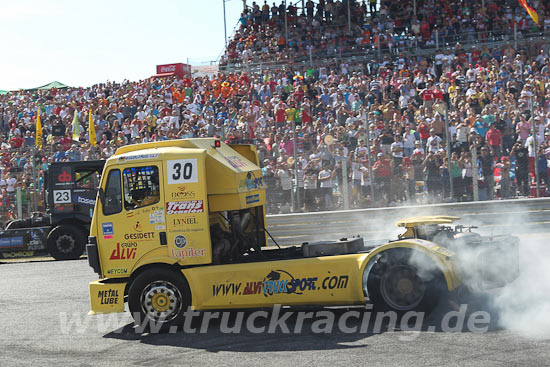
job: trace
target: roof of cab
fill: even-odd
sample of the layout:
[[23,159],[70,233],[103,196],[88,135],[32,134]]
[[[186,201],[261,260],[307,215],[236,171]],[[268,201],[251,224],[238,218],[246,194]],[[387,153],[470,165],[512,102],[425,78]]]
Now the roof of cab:
[[[230,146],[222,142],[216,147],[215,142],[220,140],[215,138],[196,138],[192,139],[179,139],[130,145],[120,147],[113,156],[108,159],[107,166],[136,161],[142,162],[175,159],[181,158],[185,153],[204,154],[205,157],[207,185],[209,194],[226,194],[249,191],[263,187],[262,174],[261,168],[242,155]],[[249,148],[255,151],[255,146]]]
[[403,219],[397,222],[397,226],[402,227],[416,227],[420,225],[439,224],[449,224],[461,218],[460,217],[452,216],[445,216],[441,215],[439,216],[425,216],[411,217]]

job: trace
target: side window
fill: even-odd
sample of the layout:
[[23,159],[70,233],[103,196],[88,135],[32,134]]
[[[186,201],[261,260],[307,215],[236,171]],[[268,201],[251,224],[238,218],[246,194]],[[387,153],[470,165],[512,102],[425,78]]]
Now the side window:
[[145,166],[141,167],[126,168],[123,172],[124,202],[124,206],[126,210],[130,210],[158,203],[160,199],[159,176],[158,167],[154,166]]
[[94,171],[77,171],[76,174],[75,188],[82,189],[92,189],[96,188],[98,183],[100,179],[100,172]]
[[121,212],[122,210],[122,198],[121,179],[119,170],[113,170],[109,172],[105,192],[105,204],[103,208],[103,215],[109,215]]

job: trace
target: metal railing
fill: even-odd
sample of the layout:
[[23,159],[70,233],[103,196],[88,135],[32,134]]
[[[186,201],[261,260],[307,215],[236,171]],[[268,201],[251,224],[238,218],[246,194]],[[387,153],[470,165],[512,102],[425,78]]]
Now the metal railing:
[[282,215],[268,215],[267,220],[267,227],[279,245],[288,245],[360,235],[368,241],[378,242],[397,239],[397,234],[404,231],[396,227],[395,222],[407,217],[425,215],[448,215],[461,217],[461,223],[467,225],[474,225],[483,227],[484,231],[495,234],[524,233],[547,227],[550,222],[550,198],[534,199],[501,200],[482,202],[440,204],[425,206],[410,206],[386,208],[352,210]]

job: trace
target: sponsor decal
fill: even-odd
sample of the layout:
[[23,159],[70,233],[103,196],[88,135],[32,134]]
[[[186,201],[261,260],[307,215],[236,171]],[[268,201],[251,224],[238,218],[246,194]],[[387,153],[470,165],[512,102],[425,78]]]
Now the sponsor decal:
[[138,160],[153,159],[157,158],[158,156],[158,154],[156,153],[154,154],[144,154],[127,156],[123,156],[118,158],[118,162],[122,162]]
[[32,240],[27,244],[27,248],[30,250],[40,250],[45,248],[45,247],[40,241],[36,241]]
[[21,235],[16,237],[12,237],[0,238],[0,247],[10,247],[23,246],[24,244],[24,239]]
[[117,290],[107,289],[109,290],[104,290],[98,291],[98,295],[97,296],[100,300],[100,304],[110,305],[111,304],[118,304],[118,299],[119,295]]
[[71,211],[73,207],[73,205],[71,204],[54,204],[54,210],[57,212],[64,212]]
[[282,270],[273,270],[260,281],[252,281],[244,283],[230,283],[212,284],[212,296],[240,295],[249,295],[262,294],[266,297],[276,294],[296,294],[300,295],[306,292],[339,289],[344,289],[348,287],[349,275],[330,275],[323,278],[319,281],[319,277],[304,277],[296,278],[286,271]]
[[166,214],[170,215],[177,214],[198,213],[204,211],[203,200],[190,200],[188,201],[170,202],[166,202]]
[[229,157],[225,157],[228,162],[232,167],[237,168],[241,168],[246,166],[247,164],[247,163],[237,156],[227,156]]
[[115,275],[126,274],[128,273],[128,269],[122,268],[114,268],[112,269],[108,269],[106,272],[107,275]]
[[107,223],[102,223],[102,231],[104,239],[112,239],[114,234],[113,223],[111,222],[105,222]]
[[155,225],[155,230],[165,230],[166,228],[166,226],[164,225],[157,225],[156,227]]
[[198,224],[197,218],[193,216],[189,216],[191,217],[177,218],[173,218],[172,221],[173,225],[176,226],[183,225],[187,225]]
[[160,72],[162,73],[175,72],[176,70],[176,65],[171,65],[167,66],[161,66],[160,68]]
[[136,233],[124,234],[124,239],[126,240],[143,241],[147,241],[155,239],[155,232],[147,232],[139,233],[140,232]]
[[58,175],[58,182],[62,182],[65,183],[70,182],[72,181],[72,177],[71,174],[67,173],[66,169],[65,171],[64,169],[62,173]]
[[174,239],[174,245],[179,248],[184,248],[187,244],[187,238],[183,235],[177,235]]
[[76,202],[82,204],[88,205],[95,206],[96,200],[94,199],[78,196],[76,198]]
[[149,214],[149,224],[162,223],[164,223],[165,222],[164,211],[161,209]]
[[203,232],[204,230],[205,229],[201,227],[199,228],[189,228],[183,227],[185,228],[171,229],[168,231],[171,233],[181,233],[198,232]]
[[171,257],[176,258],[183,260],[186,258],[191,257],[202,257],[206,254],[206,249],[197,249],[190,247],[188,248],[179,250],[171,248]]
[[264,184],[263,177],[258,177],[260,178],[248,178],[244,180],[241,180],[239,184],[239,189],[245,189],[250,190],[255,189],[259,189],[263,188]]
[[134,217],[135,213],[132,211],[130,211],[126,213],[127,218],[131,218]]
[[113,251],[109,259],[112,260],[135,259],[136,254],[137,250],[137,243],[135,242],[129,242],[127,243],[117,243],[117,247]]
[[138,232],[142,232],[142,228],[143,229],[141,222],[140,224],[140,220],[139,222],[138,220],[134,226],[134,230]]
[[10,258],[27,257],[31,257],[34,255],[34,251],[20,251],[18,252],[10,252],[2,253],[3,258]]
[[195,198],[196,194],[195,191],[192,191],[186,190],[186,186],[178,186],[176,192],[171,192],[171,197],[174,199],[191,199]]
[[252,194],[254,195],[249,195],[245,197],[246,203],[247,204],[251,204],[259,202],[260,198],[259,199],[259,194]]

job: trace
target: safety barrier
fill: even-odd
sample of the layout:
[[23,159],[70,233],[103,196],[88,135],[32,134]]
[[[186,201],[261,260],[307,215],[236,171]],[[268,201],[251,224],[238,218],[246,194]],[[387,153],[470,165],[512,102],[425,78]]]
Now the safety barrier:
[[409,217],[424,215],[448,215],[460,217],[459,223],[466,225],[474,225],[480,227],[483,232],[497,234],[522,233],[541,230],[550,225],[550,198],[533,199],[501,200],[478,202],[455,203],[415,206],[410,206],[325,212],[307,213],[280,215],[268,215],[267,220],[267,229],[280,245],[300,244],[306,242],[335,239],[357,235],[364,237],[368,241],[380,241],[397,238],[397,234],[404,230],[396,228],[396,221]]

